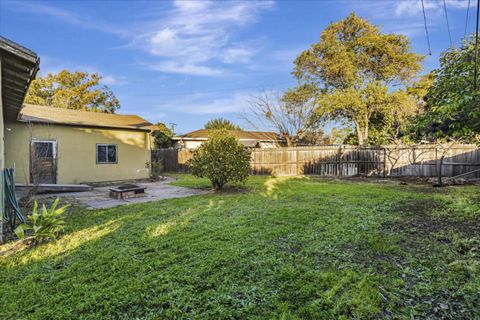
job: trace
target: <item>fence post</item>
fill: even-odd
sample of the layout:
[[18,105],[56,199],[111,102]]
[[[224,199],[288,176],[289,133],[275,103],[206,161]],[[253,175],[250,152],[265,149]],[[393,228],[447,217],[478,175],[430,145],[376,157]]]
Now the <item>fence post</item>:
[[296,175],[298,176],[300,171],[299,168],[299,151],[298,147],[294,148],[296,149]]
[[343,174],[343,169],[342,158],[343,152],[342,150],[343,146],[340,146],[337,153],[338,157],[337,164],[337,176],[342,176]]
[[385,146],[383,149],[384,153],[383,166],[383,176],[386,177],[386,173],[387,159],[387,150]]

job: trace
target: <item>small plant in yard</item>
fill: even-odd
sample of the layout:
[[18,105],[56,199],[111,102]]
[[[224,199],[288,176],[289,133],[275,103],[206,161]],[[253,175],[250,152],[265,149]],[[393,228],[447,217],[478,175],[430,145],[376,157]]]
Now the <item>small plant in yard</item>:
[[218,190],[222,189],[225,184],[229,182],[244,182],[248,177],[250,170],[250,154],[239,141],[225,129],[210,130],[209,140],[201,145],[194,153],[193,158],[190,160],[189,165],[192,174],[199,177],[205,177],[210,180],[214,189]]
[[[39,243],[44,241],[57,239],[58,234],[64,229],[64,221],[62,215],[65,211],[68,205],[58,208],[59,198],[57,198],[48,210],[44,204],[40,210],[38,210],[38,205],[37,201],[34,202],[34,206],[31,215],[27,217],[30,223],[24,223],[18,226],[14,231],[18,238],[23,240],[31,238],[34,243]],[[27,231],[33,231],[30,237],[26,236]]]
[[150,163],[150,162],[147,161],[146,163],[146,167],[149,168],[150,168],[150,178],[155,181],[158,181],[161,175],[164,170],[164,167],[162,162],[161,159],[159,159]]

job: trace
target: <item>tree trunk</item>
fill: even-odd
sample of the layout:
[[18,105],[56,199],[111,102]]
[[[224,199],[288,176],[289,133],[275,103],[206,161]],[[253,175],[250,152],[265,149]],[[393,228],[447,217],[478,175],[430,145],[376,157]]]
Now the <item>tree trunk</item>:
[[366,144],[368,137],[368,123],[363,127],[360,125],[361,121],[354,121],[354,122],[356,129],[357,137],[358,141],[358,145],[362,146]]
[[368,140],[369,131],[369,127],[368,122],[366,122],[364,130],[364,134],[363,138],[364,140],[362,145],[367,144]]
[[295,145],[294,141],[290,136],[286,135],[285,134],[285,138],[287,143],[287,147],[294,147]]
[[358,145],[364,145],[365,142],[364,133],[361,128],[357,125],[357,128],[356,129],[357,133]]

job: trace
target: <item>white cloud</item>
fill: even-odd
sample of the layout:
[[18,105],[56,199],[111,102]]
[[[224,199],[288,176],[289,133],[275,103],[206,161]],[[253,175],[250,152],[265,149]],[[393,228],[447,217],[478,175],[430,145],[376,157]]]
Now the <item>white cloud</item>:
[[178,63],[174,61],[168,61],[155,64],[149,66],[151,69],[163,72],[169,73],[184,74],[200,76],[218,76],[224,73],[224,69],[215,68],[203,65],[193,64]]
[[240,47],[236,48],[229,48],[225,50],[222,57],[222,61],[225,63],[231,64],[241,62],[241,63],[245,63],[249,62],[251,58],[255,53],[256,52],[252,49],[243,47]]
[[206,103],[196,103],[189,107],[187,105],[186,109],[189,113],[196,114],[218,114],[235,113],[240,114],[247,110],[248,106],[248,101],[252,95],[248,94],[242,93],[237,93],[232,96],[224,98],[218,98]]
[[[150,54],[161,61],[152,65],[153,69],[167,72],[194,75],[215,76],[225,72],[218,64],[229,64],[248,63],[257,50],[244,43],[234,42],[234,35],[239,28],[255,22],[261,12],[272,7],[273,1],[250,1],[246,2],[228,1],[174,1],[173,8],[160,19],[151,23],[145,29],[150,30],[140,35],[135,39],[135,43],[143,43]],[[212,64],[216,65],[213,69]]]
[[[396,6],[395,9],[395,15],[398,16],[403,15],[407,15],[412,16],[420,14],[422,11],[422,5],[421,1],[413,0],[410,0],[406,1],[399,1]],[[434,1],[424,1],[425,10],[436,9],[438,9],[437,3]]]
[[61,20],[67,23],[81,27],[85,29],[89,29],[124,37],[128,36],[130,33],[128,29],[108,24],[103,22],[98,19],[90,18],[84,15],[77,14],[76,12],[60,8],[36,1],[6,1],[2,3],[8,10],[19,12],[24,12],[51,17]]
[[124,76],[117,76],[109,74],[103,74],[100,72],[96,72],[103,76],[101,82],[106,85],[123,85],[128,83],[127,78]]
[[[360,16],[372,19],[374,23],[382,26],[382,31],[396,33],[400,33],[413,38],[417,36],[425,37],[425,27],[423,19],[422,0],[394,0],[396,1],[365,0],[361,1],[343,1],[345,6],[350,5]],[[427,21],[427,25],[429,32],[434,32],[441,28],[445,28],[445,20],[443,4],[443,0],[423,0]],[[456,13],[465,14],[468,4],[468,0],[445,0],[449,18],[454,18]],[[473,10],[476,6],[476,1],[471,0],[470,3],[472,14]],[[451,26],[453,31],[456,25],[452,23]],[[462,31],[462,27],[456,29]]]
[[174,99],[170,99],[161,104],[154,107],[155,112],[173,112],[197,115],[215,115],[230,114],[234,113],[239,114],[243,114],[248,108],[248,102],[251,97],[252,93],[244,92],[236,92],[229,95],[224,95],[220,97],[214,94],[205,94],[201,93],[197,94],[193,94],[183,97]]
[[68,70],[72,72],[77,71],[87,72],[91,74],[96,73],[103,77],[100,82],[105,85],[124,85],[128,83],[128,80],[126,76],[106,73],[102,71],[98,68],[90,65],[83,65],[59,59],[54,58],[48,55],[40,54],[41,58],[41,62],[39,75],[43,77],[47,75],[48,73],[55,74],[63,70]]
[[413,37],[417,35],[421,35],[424,36],[425,32],[424,26],[423,22],[401,22],[403,23],[398,23],[384,28],[384,31],[398,34],[402,34],[409,37]]
[[[395,8],[395,15],[399,16],[403,15],[414,16],[422,14],[422,4],[421,0],[407,0],[403,1],[399,1]],[[443,0],[423,0],[424,7],[426,12],[439,11],[443,10]],[[468,0],[446,0],[446,4],[447,8],[460,9],[466,9],[468,6]],[[471,1],[471,6],[474,6],[473,1]]]
[[40,2],[30,1],[16,2],[6,1],[6,6],[9,10],[51,17],[82,28],[113,34],[130,42],[129,47],[135,50],[142,49],[147,51],[152,57],[148,63],[144,63],[152,69],[168,73],[203,76],[217,76],[226,72],[232,65],[247,64],[257,52],[260,45],[252,39],[239,41],[239,29],[252,25],[258,19],[261,13],[273,7],[273,0],[228,1],[187,1],[177,0],[172,2],[172,9],[159,11],[155,6],[151,6],[148,17],[140,21],[138,16],[127,24],[120,26],[116,26],[95,17]]

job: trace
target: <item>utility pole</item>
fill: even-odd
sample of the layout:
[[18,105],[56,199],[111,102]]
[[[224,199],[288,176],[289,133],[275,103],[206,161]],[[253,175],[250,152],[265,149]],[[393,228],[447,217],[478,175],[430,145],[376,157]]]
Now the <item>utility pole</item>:
[[171,127],[172,134],[174,135],[175,133],[175,127],[178,125],[175,123],[169,123]]

